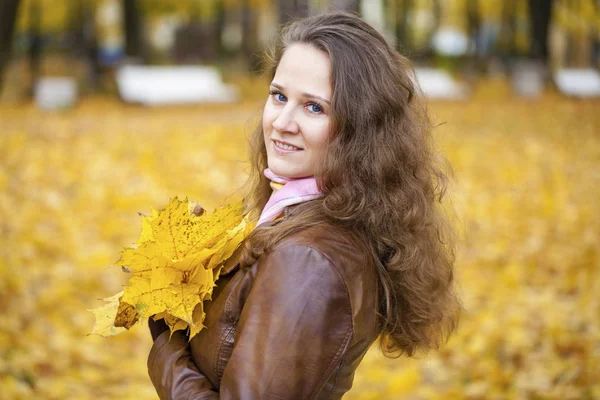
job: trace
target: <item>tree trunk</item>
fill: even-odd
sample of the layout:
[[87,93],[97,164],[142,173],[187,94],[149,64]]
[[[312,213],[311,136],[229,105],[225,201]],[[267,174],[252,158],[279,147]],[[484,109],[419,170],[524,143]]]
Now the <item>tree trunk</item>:
[[333,0],[332,5],[331,3],[331,8],[335,10],[346,11],[348,12],[359,13],[360,1],[361,0]]
[[251,0],[245,0],[242,6],[241,14],[242,34],[242,40],[241,47],[242,53],[246,59],[249,71],[254,73],[260,71],[260,60],[257,54],[258,48],[257,16],[251,4]]
[[511,57],[515,56],[517,52],[516,39],[516,0],[505,0],[503,5],[502,18],[502,23],[500,35],[500,43],[505,57]]
[[30,78],[29,95],[33,96],[35,88],[35,86],[40,75],[42,50],[42,40],[41,25],[42,5],[38,2],[31,2],[29,12],[30,22],[29,31],[30,43],[28,51],[28,57],[30,73]]
[[19,5],[19,0],[0,0],[0,92],[2,91],[2,87],[4,72],[9,62],[12,46],[13,38],[16,22]]
[[428,42],[430,45],[435,34],[439,29],[441,25],[442,11],[442,7],[440,3],[440,0],[433,0],[433,11],[434,23],[429,36]]
[[71,0],[71,18],[70,22],[72,39],[72,57],[76,60],[83,60],[85,69],[84,86],[92,90],[97,90],[100,84],[101,72],[101,67],[98,55],[98,48],[95,28],[93,6],[89,5],[87,0]]
[[143,53],[141,31],[141,24],[140,11],[136,0],[123,0],[123,15],[125,38],[125,51],[126,57],[139,60],[143,60]]
[[398,49],[402,51],[411,50],[410,41],[409,16],[412,10],[413,0],[396,0],[396,27],[395,31],[396,35],[396,41]]
[[72,55],[76,58],[82,57],[85,53],[85,15],[84,6],[82,0],[70,0],[69,3],[69,28],[68,26]]
[[552,12],[553,0],[529,0],[529,12],[531,35],[531,40],[530,55],[534,58],[544,62],[545,64],[548,60],[548,33],[550,20]]
[[226,16],[227,10],[224,0],[216,0],[216,14],[214,22],[215,36],[215,45],[217,56],[220,57],[224,56],[225,52],[225,47],[222,40],[226,25]]
[[480,54],[479,43],[479,38],[481,26],[481,18],[478,4],[477,0],[467,0],[467,27],[469,39],[469,43],[476,55],[476,56]]
[[287,23],[295,19],[300,18],[307,17],[309,12],[309,4],[308,0],[278,0],[279,16],[279,21],[282,25]]

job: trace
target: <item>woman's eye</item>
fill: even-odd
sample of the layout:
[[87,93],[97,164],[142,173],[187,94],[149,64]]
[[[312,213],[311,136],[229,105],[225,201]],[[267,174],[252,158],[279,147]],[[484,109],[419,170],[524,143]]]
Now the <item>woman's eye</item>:
[[308,108],[311,113],[316,113],[316,114],[324,112],[321,106],[317,104],[313,103],[312,103],[308,105]]
[[269,91],[270,95],[274,97],[275,101],[280,102],[284,102],[288,99],[282,93],[275,91]]

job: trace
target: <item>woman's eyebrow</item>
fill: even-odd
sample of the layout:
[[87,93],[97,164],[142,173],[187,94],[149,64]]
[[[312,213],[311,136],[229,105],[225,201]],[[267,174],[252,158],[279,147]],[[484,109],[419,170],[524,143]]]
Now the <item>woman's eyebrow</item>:
[[[324,102],[329,105],[331,105],[330,101],[325,99],[325,98],[312,94],[305,92],[304,92],[300,94],[304,97],[318,99]],[[283,91],[285,90],[284,87],[276,83],[272,82],[271,81],[271,85],[279,90]]]

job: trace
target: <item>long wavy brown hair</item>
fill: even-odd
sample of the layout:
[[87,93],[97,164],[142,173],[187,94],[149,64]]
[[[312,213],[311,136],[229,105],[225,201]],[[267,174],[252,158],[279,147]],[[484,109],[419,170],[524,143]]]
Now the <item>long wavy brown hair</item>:
[[[399,54],[376,30],[356,16],[344,13],[331,13],[297,21],[284,28],[270,54],[268,71],[271,79],[286,48],[295,43],[308,44],[326,53],[332,64],[331,132],[326,154],[315,175],[324,197],[298,205],[293,216],[274,226],[256,229],[246,242],[241,261],[242,267],[248,267],[285,237],[309,227],[326,225],[351,232],[357,243],[371,253],[379,277],[381,290],[379,313],[381,325],[380,343],[384,354],[390,357],[408,355],[438,347],[456,328],[460,306],[453,287],[454,232],[441,206],[448,182],[449,166],[433,149],[431,135],[432,128],[418,86],[413,82],[414,72],[408,59]],[[260,123],[251,137],[250,159],[252,166],[246,199],[250,216],[256,220],[271,195],[269,180],[262,174],[268,163],[262,128]]]

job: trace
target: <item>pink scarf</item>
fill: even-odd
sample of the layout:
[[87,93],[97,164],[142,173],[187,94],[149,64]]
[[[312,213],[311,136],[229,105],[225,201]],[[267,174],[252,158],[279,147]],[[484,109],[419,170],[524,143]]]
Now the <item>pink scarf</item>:
[[260,216],[257,226],[265,222],[274,220],[281,215],[285,208],[291,205],[297,204],[320,197],[322,194],[318,189],[316,181],[314,177],[295,179],[286,178],[276,175],[268,168],[264,170],[264,175],[272,181],[284,185],[279,189],[274,191],[264,208]]

